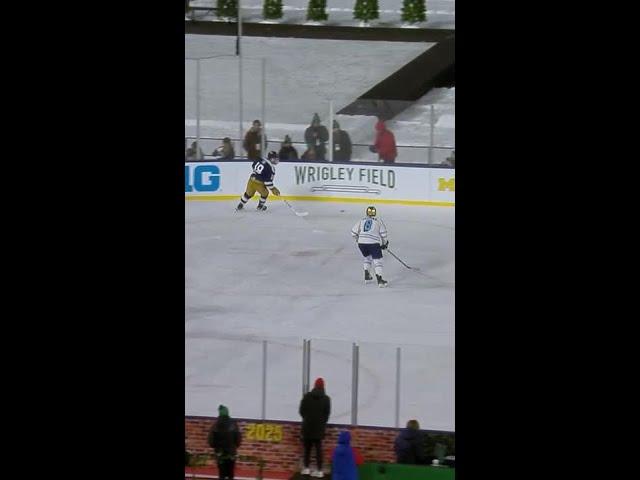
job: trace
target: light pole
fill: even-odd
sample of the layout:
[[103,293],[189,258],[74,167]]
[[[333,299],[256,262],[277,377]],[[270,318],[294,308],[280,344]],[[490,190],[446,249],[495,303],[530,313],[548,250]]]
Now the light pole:
[[238,152],[242,152],[243,134],[243,98],[242,55],[241,43],[242,31],[241,0],[237,0],[237,21],[238,27],[237,34],[236,53],[238,57],[239,73],[239,145]]

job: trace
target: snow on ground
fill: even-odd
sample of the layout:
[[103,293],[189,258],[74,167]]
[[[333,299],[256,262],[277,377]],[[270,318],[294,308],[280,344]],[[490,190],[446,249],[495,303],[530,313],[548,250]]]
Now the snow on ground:
[[[388,123],[389,128],[393,131],[396,137],[396,142],[400,145],[430,145],[431,106],[433,106],[435,123],[433,145],[455,149],[455,89],[440,88],[432,90]],[[433,163],[441,163],[450,153],[451,149],[440,149],[434,151]],[[424,157],[420,158],[415,155],[410,159],[406,159],[407,154],[414,153],[399,148],[399,159],[401,154],[405,157],[402,161],[410,161],[422,162]]]
[[385,277],[391,282],[388,289],[380,289],[375,284],[364,285],[361,256],[348,231],[361,216],[366,205],[294,201],[296,208],[310,212],[308,217],[296,217],[281,201],[269,201],[269,211],[258,213],[252,200],[247,211],[234,213],[235,201],[185,202],[186,284],[185,328],[186,332],[186,414],[211,416],[219,403],[229,404],[236,417],[260,418],[262,339],[268,339],[267,418],[298,420],[297,407],[301,394],[302,338],[312,339],[311,376],[323,376],[334,405],[331,423],[350,423],[351,342],[360,344],[359,424],[394,426],[396,347],[402,346],[401,421],[415,417],[427,429],[455,430],[454,411],[454,209],[442,207],[412,207],[380,204],[377,209],[390,231],[390,248],[407,263],[421,269],[421,274],[408,270],[386,253],[384,260]]
[[[266,147],[277,150],[284,135],[290,135],[294,142],[303,142],[303,135],[314,113],[318,112],[324,123],[328,124],[330,100],[334,102],[334,113],[348,105],[373,86],[431,47],[434,44],[413,43],[266,38],[246,37],[243,41],[243,136],[253,119],[262,118],[262,58],[266,58],[265,106],[267,137],[274,140]],[[239,83],[238,60],[235,56],[235,38],[225,36],[185,35],[185,58],[216,57],[201,61],[201,137],[224,137],[239,138]],[[435,89],[387,124],[394,133],[398,145],[430,146],[430,104],[435,106],[434,146],[455,147],[454,109],[455,89]],[[196,61],[185,60],[185,136],[196,136]],[[371,144],[374,136],[375,117],[338,115],[336,119],[350,135],[353,143]],[[400,147],[398,161],[425,163],[428,157],[427,150]],[[365,147],[354,147],[354,160],[374,161],[378,158]],[[202,141],[203,150],[209,154],[219,145],[219,141]],[[449,155],[450,150],[435,150],[434,163],[440,163]],[[298,144],[299,155],[304,151],[304,145]],[[236,153],[243,152],[236,143]]]
[[[266,59],[265,109],[267,122],[298,124],[309,124],[314,113],[328,116],[330,100],[334,102],[334,111],[338,111],[391,74],[430,48],[433,44],[410,42],[384,42],[246,37],[242,39],[243,53],[243,120],[247,122],[262,116],[262,58]],[[185,58],[216,57],[201,61],[201,118],[209,120],[239,121],[239,76],[238,59],[235,55],[236,37],[218,36],[185,35]],[[196,61],[185,60],[185,119],[196,119]]]

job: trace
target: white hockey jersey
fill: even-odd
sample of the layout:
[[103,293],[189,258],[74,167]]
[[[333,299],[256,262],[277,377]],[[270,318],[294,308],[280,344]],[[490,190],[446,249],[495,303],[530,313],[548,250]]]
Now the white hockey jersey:
[[387,232],[386,227],[382,221],[376,218],[366,217],[356,223],[351,232],[353,237],[356,238],[358,243],[363,244],[373,244],[377,243],[382,245],[387,242]]

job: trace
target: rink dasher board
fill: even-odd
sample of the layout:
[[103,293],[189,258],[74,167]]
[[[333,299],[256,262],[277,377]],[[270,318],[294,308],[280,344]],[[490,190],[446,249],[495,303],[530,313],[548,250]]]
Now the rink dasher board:
[[[275,166],[274,184],[281,192],[283,198],[293,200],[352,202],[360,203],[374,200],[379,203],[421,205],[455,206],[455,170],[444,168],[424,168],[381,164],[375,165],[302,162],[282,162]],[[213,162],[185,162],[185,200],[230,200],[239,198],[245,190],[248,179],[251,173],[251,162],[245,161]]]

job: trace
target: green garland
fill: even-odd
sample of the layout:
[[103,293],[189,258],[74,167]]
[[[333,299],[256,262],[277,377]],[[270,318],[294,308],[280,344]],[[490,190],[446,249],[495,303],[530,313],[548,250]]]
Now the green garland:
[[237,18],[238,9],[237,4],[237,0],[217,0],[217,9],[216,13],[217,17],[228,18]]
[[308,5],[307,14],[307,20],[318,21],[323,21],[328,19],[328,16],[326,12],[326,0],[310,0]]
[[363,20],[361,21],[367,22],[370,20],[379,18],[379,9],[378,0],[357,0],[354,9],[354,19]]
[[415,23],[422,22],[426,21],[426,0],[403,0],[402,15],[401,17],[403,21],[410,23]]
[[283,9],[282,0],[264,0],[263,13],[263,19],[279,19],[283,17]]

